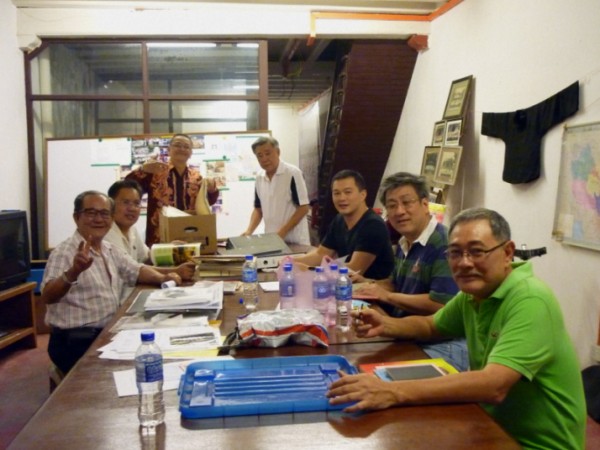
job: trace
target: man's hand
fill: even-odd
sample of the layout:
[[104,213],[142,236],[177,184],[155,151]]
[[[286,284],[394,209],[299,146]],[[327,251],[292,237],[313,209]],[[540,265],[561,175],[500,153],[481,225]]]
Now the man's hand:
[[218,190],[216,178],[206,178],[207,182],[207,188],[208,192],[213,193],[217,191]]
[[188,261],[177,266],[175,272],[180,276],[182,280],[189,281],[193,280],[194,274],[195,274],[196,264],[192,261]]
[[82,272],[88,269],[92,265],[94,258],[90,255],[91,241],[91,237],[87,239],[89,240],[81,241],[78,247],[78,249],[74,257],[72,267],[67,271],[69,280],[73,281],[77,279]]
[[163,274],[163,278],[162,282],[172,281],[176,281],[175,282],[178,286],[182,284],[182,279],[180,275],[175,272],[170,272],[164,275]]
[[334,405],[339,404],[355,402],[356,403],[344,409],[344,412],[355,412],[365,410],[375,410],[384,409],[394,405],[398,402],[393,389],[394,383],[386,382],[371,374],[367,374],[349,375],[340,371],[341,378],[332,384],[326,395],[330,400],[330,404]]
[[168,164],[161,162],[157,160],[158,155],[154,155],[144,163],[142,167],[142,171],[149,174],[155,174],[163,172],[168,170]]
[[361,286],[355,293],[365,297],[369,297],[369,300],[373,299],[385,301],[385,302],[389,301],[389,296],[390,292],[379,284],[375,282],[369,282]]
[[385,316],[374,310],[369,308],[358,311],[351,311],[352,325],[357,337],[368,338],[383,335],[384,331],[384,324]]

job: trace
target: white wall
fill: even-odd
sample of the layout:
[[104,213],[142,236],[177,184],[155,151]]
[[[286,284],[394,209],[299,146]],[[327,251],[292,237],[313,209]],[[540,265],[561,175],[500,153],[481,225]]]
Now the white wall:
[[2,139],[0,146],[0,178],[1,182],[0,209],[17,209],[29,211],[29,192],[26,123],[23,55],[17,44],[16,17],[16,9],[10,1],[0,1],[0,60],[3,68],[0,72],[0,97],[1,101],[0,116],[0,135]]
[[299,160],[299,127],[298,112],[300,105],[293,103],[278,103],[276,104],[270,104],[268,108],[269,122],[269,128],[272,132],[272,136],[278,140],[280,145],[281,157],[285,162],[298,166]]
[[563,127],[558,125],[548,132],[542,142],[542,176],[536,181],[515,186],[502,181],[505,147],[503,141],[480,135],[482,112],[505,112],[525,108],[544,100],[579,79],[581,91],[579,112],[565,122],[569,125],[600,121],[600,60],[597,55],[600,44],[600,19],[597,0],[582,0],[566,3],[562,0],[529,1],[515,0],[466,0],[433,23],[429,43],[429,50],[419,56],[388,165],[385,174],[399,170],[420,171],[423,149],[431,140],[434,122],[441,119],[452,80],[473,74],[475,82],[462,160],[457,183],[451,190],[449,205],[451,215],[466,207],[483,206],[497,210],[509,220],[517,247],[524,243],[530,248],[547,247],[548,255],[531,260],[537,274],[553,288],[561,304],[568,329],[575,342],[583,367],[591,363],[591,346],[596,343],[600,310],[600,253],[555,242],[551,238],[557,190]]

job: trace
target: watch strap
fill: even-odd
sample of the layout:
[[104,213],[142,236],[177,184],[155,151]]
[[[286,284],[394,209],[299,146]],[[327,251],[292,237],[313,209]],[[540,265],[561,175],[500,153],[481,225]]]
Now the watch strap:
[[62,273],[61,278],[63,281],[71,286],[74,286],[78,284],[78,280],[70,281],[68,278],[66,274],[67,271],[66,271]]

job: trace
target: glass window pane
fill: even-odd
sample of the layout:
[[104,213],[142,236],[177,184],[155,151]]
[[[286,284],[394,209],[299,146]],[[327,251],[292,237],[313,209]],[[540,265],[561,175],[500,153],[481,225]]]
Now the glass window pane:
[[258,129],[259,101],[235,101],[223,100],[221,101],[150,101],[151,133],[173,133],[182,132],[186,133],[201,132],[245,131]]
[[258,95],[258,43],[148,43],[148,60],[150,83],[150,92],[154,95],[165,94],[180,95],[190,94],[199,95]]
[[141,44],[109,44],[87,43],[69,43],[65,44],[51,44],[41,52],[39,56],[32,61],[32,94],[53,95],[73,95],[82,94],[105,95],[142,95]]
[[139,134],[143,133],[143,106],[141,101],[38,101],[34,103],[34,115],[35,127],[43,130],[43,136],[62,137],[80,137],[102,135],[120,135]]

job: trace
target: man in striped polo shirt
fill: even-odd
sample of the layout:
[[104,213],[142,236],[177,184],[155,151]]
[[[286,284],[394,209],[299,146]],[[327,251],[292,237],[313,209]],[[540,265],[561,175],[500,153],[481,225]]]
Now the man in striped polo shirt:
[[[360,292],[376,298],[372,301],[390,316],[399,317],[410,315],[431,315],[444,306],[458,291],[450,270],[446,256],[448,241],[447,228],[436,219],[429,211],[429,189],[425,178],[405,172],[398,172],[386,178],[381,185],[380,201],[384,204],[389,222],[393,228],[401,234],[395,254],[395,265],[390,278],[366,285]],[[465,341],[461,339],[423,345],[423,349],[430,357],[442,357],[460,370],[466,370],[468,366],[468,355]]]

